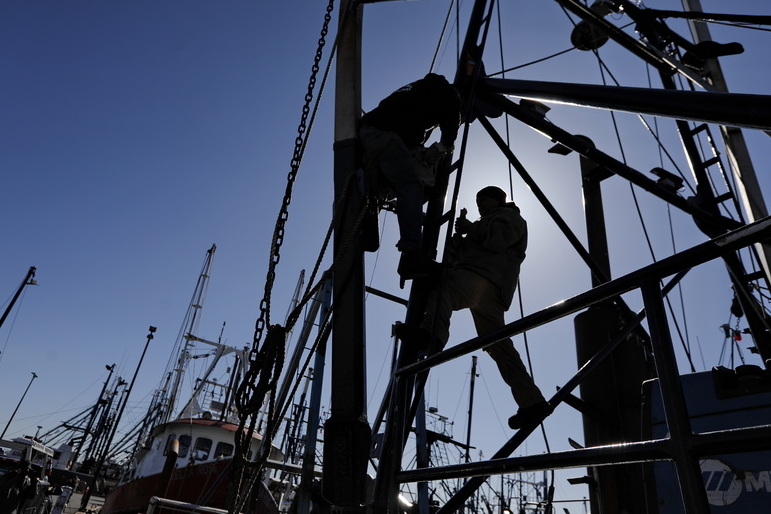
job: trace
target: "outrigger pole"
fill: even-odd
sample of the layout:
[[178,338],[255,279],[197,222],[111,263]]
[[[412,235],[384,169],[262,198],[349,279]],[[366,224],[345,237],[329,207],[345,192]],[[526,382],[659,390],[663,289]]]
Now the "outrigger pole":
[[36,285],[36,281],[34,279],[36,267],[32,266],[34,267],[30,267],[24,279],[17,290],[3,314],[0,318],[0,328],[8,316],[10,312],[14,306],[20,295],[26,285]]

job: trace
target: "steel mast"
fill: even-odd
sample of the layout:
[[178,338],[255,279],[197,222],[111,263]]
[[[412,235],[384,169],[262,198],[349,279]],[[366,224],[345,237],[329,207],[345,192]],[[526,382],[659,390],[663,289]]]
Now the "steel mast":
[[366,476],[371,434],[366,412],[366,379],[364,305],[364,260],[361,239],[355,235],[355,224],[363,201],[354,181],[350,180],[357,167],[356,144],[357,123],[361,112],[361,33],[362,11],[360,4],[354,0],[343,0],[340,7],[338,31],[335,102],[334,183],[336,221],[334,232],[335,269],[333,280],[332,348],[331,379],[332,383],[331,416],[325,424],[325,437],[323,467],[323,492],[337,513],[363,512],[366,492]]

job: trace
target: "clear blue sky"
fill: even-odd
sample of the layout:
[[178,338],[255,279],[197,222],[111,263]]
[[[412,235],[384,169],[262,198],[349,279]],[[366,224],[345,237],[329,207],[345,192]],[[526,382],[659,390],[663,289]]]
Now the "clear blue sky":
[[[37,266],[38,287],[30,287],[0,331],[0,424],[4,426],[34,371],[38,375],[6,436],[49,430],[93,403],[106,377],[105,364],[117,363],[120,375],[131,377],[150,325],[159,327],[131,398],[128,421],[140,416],[167,362],[205,254],[212,244],[218,245],[200,336],[215,339],[225,321],[224,339],[237,346],[250,342],[263,291],[270,240],[285,187],[301,108],[327,2],[314,1],[250,2],[245,0],[7,1],[0,5],[0,163],[2,171],[0,297],[9,299],[30,266]],[[364,19],[362,108],[371,110],[384,95],[429,71],[448,1],[383,2],[365,7]],[[311,269],[331,217],[333,87],[329,86],[295,187],[273,301],[272,322],[282,322],[301,269]],[[522,274],[523,312],[532,312],[589,288],[589,275],[522,181],[514,178],[515,198],[530,225],[530,246]],[[497,36],[492,35],[485,63],[489,72],[530,62],[569,48],[572,23],[553,1],[502,4],[504,65],[499,61]],[[511,123],[512,147],[580,237],[584,235],[577,159],[545,153],[552,143],[528,128]],[[720,264],[693,273],[683,284],[698,289],[685,300],[698,370],[718,364],[731,295]],[[556,105],[548,117],[570,131],[590,136],[598,146],[643,172],[659,165],[659,151],[633,116],[618,116],[624,147],[619,149],[608,113]],[[617,177],[605,185],[613,271],[615,277],[652,261],[627,183]],[[769,33],[728,27],[712,27],[715,40],[743,42],[746,53],[722,59],[731,91],[768,94],[771,78],[766,64]],[[504,423],[515,408],[491,360],[481,353],[475,430],[478,449],[489,457],[510,434]],[[535,377],[548,396],[576,370],[571,319],[528,334]],[[372,416],[378,407],[387,372],[390,324],[403,318],[403,310],[377,298],[368,299],[368,350]],[[429,402],[456,422],[455,437],[464,438],[470,357],[433,372],[427,391]],[[508,189],[508,168],[478,127],[474,127],[460,203],[474,214],[473,195],[480,186],[496,184]],[[591,54],[575,51],[506,75],[512,78],[601,83],[598,64]],[[395,219],[384,215],[381,252],[367,255],[367,271],[372,286],[401,296],[395,271]],[[672,253],[667,206],[637,192],[658,259]],[[647,87],[649,71],[639,60],[609,43],[600,52],[620,84]],[[567,437],[582,440],[577,414],[563,406],[546,425],[553,451],[567,448]],[[704,240],[687,215],[671,210],[679,250]],[[765,134],[746,132],[758,173],[765,174],[771,148]],[[452,23],[435,69],[450,76],[454,73],[455,27]],[[454,317],[452,344],[474,335],[469,316],[465,312]],[[769,14],[765,2],[754,0],[729,5],[736,12]],[[660,122],[671,152],[680,153],[669,122]],[[657,0],[650,7],[679,9],[680,2]],[[723,2],[703,1],[706,11],[724,12]],[[534,436],[525,451],[542,452],[544,444]],[[558,495],[571,498],[573,489],[558,483]],[[334,37],[335,10],[324,63]],[[654,72],[650,72],[652,87],[660,87]],[[518,318],[518,305],[506,319]]]

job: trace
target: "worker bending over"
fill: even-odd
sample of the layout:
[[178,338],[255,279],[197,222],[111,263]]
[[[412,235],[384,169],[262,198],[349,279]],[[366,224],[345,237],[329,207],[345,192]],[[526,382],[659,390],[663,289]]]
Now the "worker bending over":
[[[396,199],[396,212],[400,236],[397,247],[402,254],[398,266],[398,272],[403,280],[434,275],[440,270],[438,263],[421,251],[423,217],[424,187],[433,185],[434,177],[432,173],[437,161],[452,151],[460,123],[460,101],[458,92],[443,76],[430,73],[423,78],[399,89],[381,101],[377,107],[362,117],[359,132],[359,139],[364,149],[365,168],[374,169]],[[425,149],[423,145],[437,125],[441,131],[440,141]]]

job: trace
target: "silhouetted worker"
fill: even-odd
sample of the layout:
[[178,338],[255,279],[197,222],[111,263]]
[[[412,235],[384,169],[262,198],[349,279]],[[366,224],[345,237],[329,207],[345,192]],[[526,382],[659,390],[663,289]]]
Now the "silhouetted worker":
[[[400,237],[397,247],[402,254],[399,262],[398,271],[402,279],[411,279],[431,275],[439,271],[439,265],[421,251],[424,192],[424,185],[433,185],[434,177],[429,170],[443,156],[452,151],[460,123],[460,99],[457,91],[443,76],[430,73],[423,78],[399,89],[381,101],[377,107],[362,117],[359,132],[359,139],[364,149],[365,166],[369,168],[375,165],[396,199],[396,208]],[[427,150],[423,146],[433,129],[439,126],[442,137]]]
[[[429,294],[425,316],[419,328],[403,325],[399,327],[405,343],[425,348],[433,338],[437,351],[443,348],[449,337],[450,319],[452,312],[466,308],[470,309],[477,333],[482,335],[505,326],[504,315],[511,305],[527,245],[527,225],[514,202],[506,203],[506,191],[494,186],[488,186],[477,192],[476,201],[481,218],[474,222],[469,221],[463,212],[455,221],[456,232],[453,236],[446,260],[448,268],[443,285]],[[511,340],[506,338],[484,349],[495,361],[502,377],[509,386],[519,409],[517,413],[509,418],[509,426],[515,430],[549,415],[553,410],[529,374]]]
[[0,514],[10,514],[16,512],[21,503],[25,500],[31,485],[31,480],[28,475],[29,463],[24,460],[20,460],[15,469],[4,474],[0,479]]

